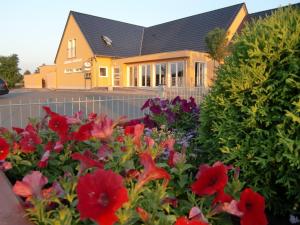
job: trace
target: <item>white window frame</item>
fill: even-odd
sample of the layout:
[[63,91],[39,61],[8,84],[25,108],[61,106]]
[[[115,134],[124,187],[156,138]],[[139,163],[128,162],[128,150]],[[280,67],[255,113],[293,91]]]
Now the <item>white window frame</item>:
[[[108,77],[108,67],[106,66],[100,66],[99,68],[99,77]],[[106,69],[106,75],[105,76],[101,76],[101,72],[100,71],[102,69]]]
[[195,68],[196,67],[196,63],[199,63],[204,64],[203,73],[204,71],[203,78],[203,84],[204,82],[203,86],[196,86],[195,83],[196,85],[196,80],[194,81],[194,86],[197,87],[207,87],[207,62],[203,61],[198,61],[200,60],[194,62],[194,78],[196,79]]
[[157,72],[156,70],[156,66],[159,66],[159,83],[161,83],[162,74],[161,71],[162,65],[165,65],[165,84],[163,85],[167,85],[168,81],[167,83],[168,77],[168,63],[166,62],[160,62],[162,63],[158,63],[154,64],[155,73],[154,74],[154,86],[158,87],[159,85],[156,84],[156,76]]

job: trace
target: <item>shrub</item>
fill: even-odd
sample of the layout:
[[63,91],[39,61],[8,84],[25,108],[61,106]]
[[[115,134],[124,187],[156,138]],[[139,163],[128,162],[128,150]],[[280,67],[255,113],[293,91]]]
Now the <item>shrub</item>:
[[300,158],[299,154],[300,146],[300,39],[300,10],[288,7],[276,11],[270,17],[248,23],[233,43],[232,55],[226,58],[225,63],[218,69],[216,81],[210,93],[201,106],[201,112],[199,136],[198,140],[204,153],[201,157],[207,156],[212,161],[216,158],[243,168],[242,179],[264,195],[268,200],[269,207],[276,212],[285,212],[299,209],[300,195]]

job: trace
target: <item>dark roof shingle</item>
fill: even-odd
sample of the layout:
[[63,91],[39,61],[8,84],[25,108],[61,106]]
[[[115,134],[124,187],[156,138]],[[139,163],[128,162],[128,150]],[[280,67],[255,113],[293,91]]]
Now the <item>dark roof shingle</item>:
[[[103,55],[119,57],[125,57],[139,55],[140,53],[140,49],[143,33],[144,27],[130,24],[113,20],[108,19],[85,14],[72,11],[70,12],[74,17],[82,32],[90,46],[92,50],[95,55]],[[108,47],[102,39],[101,36],[108,36],[112,41],[112,46]]]

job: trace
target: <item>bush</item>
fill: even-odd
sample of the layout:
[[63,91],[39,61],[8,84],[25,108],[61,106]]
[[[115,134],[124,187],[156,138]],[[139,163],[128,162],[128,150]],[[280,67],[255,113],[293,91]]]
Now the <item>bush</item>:
[[300,158],[299,154],[300,146],[300,34],[300,11],[290,7],[278,10],[263,20],[253,21],[245,26],[241,33],[233,43],[232,55],[226,58],[225,64],[220,67],[217,73],[217,78],[212,90],[201,106],[201,126],[198,140],[204,153],[201,157],[207,156],[209,160],[219,159],[244,169],[241,178],[268,198],[268,207],[276,213],[299,210],[300,194]]

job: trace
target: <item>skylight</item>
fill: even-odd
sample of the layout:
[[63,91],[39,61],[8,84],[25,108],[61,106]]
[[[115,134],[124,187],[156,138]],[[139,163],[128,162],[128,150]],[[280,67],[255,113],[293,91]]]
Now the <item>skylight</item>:
[[109,37],[102,35],[101,37],[105,44],[110,47],[112,46],[112,41]]

